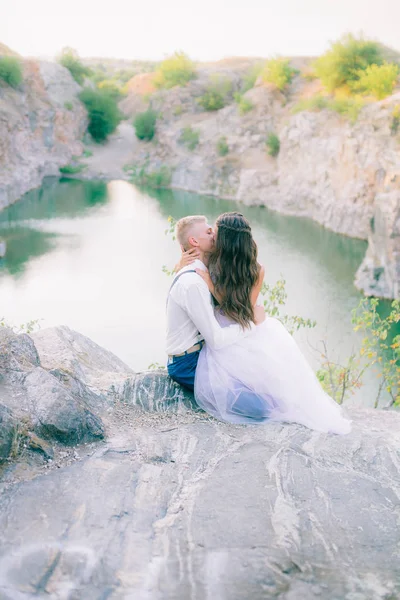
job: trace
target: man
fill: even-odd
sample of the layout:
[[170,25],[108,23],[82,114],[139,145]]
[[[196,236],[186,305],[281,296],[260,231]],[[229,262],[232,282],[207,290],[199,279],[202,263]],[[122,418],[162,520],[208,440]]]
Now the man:
[[[167,337],[168,371],[171,378],[193,391],[194,387],[195,373],[200,351],[205,342],[215,349],[225,347],[250,334],[256,325],[252,324],[251,328],[243,329],[238,323],[222,328],[217,321],[214,314],[212,298],[206,283],[194,270],[198,268],[206,271],[209,257],[213,250],[214,242],[214,233],[205,216],[196,215],[182,218],[176,223],[176,236],[183,250],[187,253],[193,252],[197,257],[194,262],[180,269],[174,279],[167,298]],[[254,311],[257,325],[265,320],[265,313],[263,307],[257,306]]]

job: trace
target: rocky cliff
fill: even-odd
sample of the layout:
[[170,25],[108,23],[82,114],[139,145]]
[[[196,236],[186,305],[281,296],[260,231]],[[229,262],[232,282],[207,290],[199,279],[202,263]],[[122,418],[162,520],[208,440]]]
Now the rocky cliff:
[[39,186],[46,175],[59,175],[59,167],[68,163],[74,154],[80,155],[82,151],[81,140],[87,125],[87,115],[85,109],[77,97],[80,88],[72,78],[68,70],[58,64],[31,60],[24,60],[23,65],[23,82],[19,89],[14,89],[0,80],[0,209],[15,201],[28,190]]
[[66,326],[20,336],[0,327],[0,451],[4,460],[10,447],[19,449],[20,457],[4,464],[0,476],[0,596],[6,600],[21,598],[88,598],[178,600],[228,599],[232,600],[278,598],[285,600],[388,600],[400,597],[399,542],[398,529],[400,486],[399,457],[400,415],[392,411],[351,409],[353,432],[346,436],[321,434],[297,425],[234,426],[218,422],[197,410],[192,398],[160,371],[135,374],[115,356]]
[[[320,92],[317,82],[297,76],[285,95],[260,81],[243,96],[253,107],[246,113],[241,115],[238,105],[232,100],[247,66],[239,67],[200,68],[198,78],[184,87],[155,93],[151,97],[151,106],[160,113],[155,141],[136,145],[135,166],[153,172],[166,165],[172,173],[171,186],[204,194],[210,194],[251,204],[263,205],[283,213],[308,217],[341,234],[369,240],[369,250],[357,276],[356,284],[368,294],[398,298],[400,278],[400,245],[398,227],[398,208],[400,204],[400,134],[393,125],[393,113],[400,104],[400,92],[381,102],[366,103],[355,123],[339,113],[328,110],[293,112],[298,101]],[[231,95],[227,106],[218,111],[206,112],[199,106],[198,100],[216,76],[231,81]],[[144,105],[137,100],[139,90],[132,83],[130,96],[122,106],[131,115]],[[182,131],[188,127],[198,133],[198,144],[190,151],[182,139]],[[279,154],[275,157],[269,156],[265,141],[270,133],[276,134],[280,142]],[[223,137],[229,149],[225,157],[218,154],[217,144]]]

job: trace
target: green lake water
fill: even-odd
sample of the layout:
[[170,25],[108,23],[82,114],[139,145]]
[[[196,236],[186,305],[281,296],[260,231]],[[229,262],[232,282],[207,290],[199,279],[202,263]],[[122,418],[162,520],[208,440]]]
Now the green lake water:
[[[296,338],[314,367],[318,365],[316,349],[324,339],[333,358],[345,358],[360,342],[351,325],[351,311],[362,297],[353,284],[354,276],[366,250],[366,243],[335,234],[308,220],[279,215],[261,207],[248,207],[231,202],[177,191],[145,192],[126,182],[116,181],[109,183],[48,179],[41,188],[28,193],[18,202],[0,213],[0,237],[7,241],[7,255],[0,263],[0,316],[17,325],[33,319],[42,319],[41,327],[63,324],[81,332],[115,353],[135,370],[146,369],[151,362],[165,363],[164,341],[165,331],[165,299],[171,281],[162,271],[162,265],[172,267],[179,258],[179,246],[165,233],[169,214],[176,219],[189,214],[205,214],[211,222],[222,212],[240,209],[250,221],[259,250],[259,259],[266,269],[266,282],[273,284],[280,276],[286,280],[288,296],[286,312],[317,320],[317,328],[297,333]],[[363,404],[371,403],[368,384],[363,390]]]

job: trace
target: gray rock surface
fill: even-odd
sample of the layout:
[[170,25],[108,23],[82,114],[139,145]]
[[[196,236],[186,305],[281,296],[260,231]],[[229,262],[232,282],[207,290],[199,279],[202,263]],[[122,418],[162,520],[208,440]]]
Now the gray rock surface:
[[14,437],[16,430],[16,421],[13,416],[11,410],[7,407],[0,403],[0,463],[5,460],[9,457],[12,449],[12,445]]
[[[354,429],[347,437],[316,433],[298,425],[236,426],[218,422],[196,408],[192,396],[170,380],[164,370],[135,374],[119,359],[80,334],[62,326],[19,337],[9,329],[0,328],[0,403],[0,455],[7,458],[18,419],[24,419],[26,447],[36,451],[22,455],[0,471],[0,600],[32,598],[61,600],[112,599],[157,600],[250,599],[279,598],[283,600],[393,600],[400,597],[400,538],[397,530],[400,516],[400,414],[394,411],[350,409]],[[53,441],[53,447],[29,429],[35,429]]]
[[[112,353],[101,347],[85,336],[64,326],[40,330],[30,335],[15,333],[10,329],[0,326],[0,401],[13,412],[17,421],[24,421],[24,426],[41,436],[68,444],[75,444],[85,440],[103,438],[105,434],[104,418],[112,405],[120,403],[141,407],[147,411],[179,414],[188,410],[198,410],[191,394],[172,381],[164,369],[137,374]],[[10,433],[4,432],[5,439],[9,439]]]
[[399,536],[398,532],[400,481],[399,465],[400,414],[369,410],[352,410],[354,431],[345,437],[316,433],[295,425],[234,426],[216,422],[201,414],[187,411],[186,415],[146,414],[138,408],[125,407],[124,415],[116,409],[108,442],[88,453],[85,447],[79,448],[80,461],[8,488],[0,496],[0,595],[3,600],[19,600],[24,598],[154,600],[231,600],[279,598],[283,600],[386,600],[400,598]]
[[[134,147],[133,164],[151,173],[166,165],[172,172],[171,187],[253,204],[263,205],[282,213],[311,218],[331,230],[354,238],[369,239],[369,250],[355,282],[365,293],[387,297],[398,297],[400,278],[400,240],[398,232],[400,197],[400,155],[398,149],[400,131],[393,129],[393,115],[400,102],[400,92],[382,101],[368,104],[361,111],[356,124],[337,112],[326,110],[315,112],[304,111],[293,115],[293,109],[302,98],[311,96],[320,90],[314,89],[317,82],[307,82],[299,76],[295,78],[289,90],[284,94],[260,82],[244,95],[253,105],[253,109],[242,116],[234,102],[219,111],[203,112],[196,101],[206,88],[205,70],[200,77],[184,87],[155,93],[151,98],[152,106],[163,115],[157,123],[156,143],[142,142]],[[199,132],[199,144],[192,152],[179,140],[185,126]],[[235,66],[220,71],[219,75],[232,79],[232,90],[237,89],[242,72]],[[279,154],[275,158],[268,155],[266,141],[270,133],[276,134],[280,142]],[[224,157],[218,156],[217,143],[224,136],[230,152]],[[126,100],[126,106],[135,105],[133,97]],[[209,78],[213,69],[208,66]]]
[[81,155],[83,148],[81,140],[87,126],[87,111],[77,97],[81,88],[74,80],[67,69],[58,64],[29,60],[24,60],[23,65],[24,80],[21,89],[15,90],[3,82],[0,83],[0,210],[13,202],[30,189],[40,186],[44,176],[59,174],[59,167],[68,164],[73,155]]
[[[125,369],[127,373],[133,373],[121,361],[80,334],[75,334],[74,347],[76,354],[80,353],[82,363],[78,365],[71,349],[73,334],[68,328],[52,329],[47,330],[48,346],[53,353],[53,362],[50,366],[45,354],[42,362],[32,338],[26,334],[17,335],[9,329],[0,326],[0,401],[13,412],[18,422],[24,422],[26,428],[46,437],[56,439],[69,444],[92,438],[96,439],[104,437],[104,427],[100,416],[108,404],[106,396],[97,389],[92,389],[93,380],[89,378],[103,362],[115,370],[115,379],[118,380],[119,371]],[[60,340],[64,340],[63,351],[59,350],[62,344]],[[45,330],[40,337],[42,341]],[[75,368],[76,373],[70,370]],[[60,354],[56,353],[58,347]],[[107,372],[102,379],[106,378]]]

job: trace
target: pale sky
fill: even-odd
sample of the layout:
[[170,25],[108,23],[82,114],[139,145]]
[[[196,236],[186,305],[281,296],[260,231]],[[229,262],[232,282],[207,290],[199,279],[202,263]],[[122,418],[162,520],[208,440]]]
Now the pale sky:
[[160,59],[177,50],[183,50],[196,60],[214,60],[228,56],[317,55],[325,51],[331,42],[347,32],[362,33],[400,51],[400,0],[382,0],[369,4],[367,0],[125,0],[107,2],[95,0],[0,0],[0,41],[25,56],[54,56],[65,46],[76,48],[81,56],[96,56],[135,59]]

